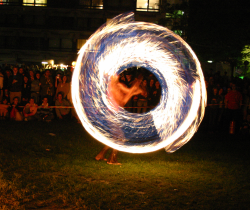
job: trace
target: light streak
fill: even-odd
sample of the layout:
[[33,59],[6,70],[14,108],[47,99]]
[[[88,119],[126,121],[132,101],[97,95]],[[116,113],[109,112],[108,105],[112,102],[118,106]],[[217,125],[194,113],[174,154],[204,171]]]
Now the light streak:
[[[200,64],[195,54],[185,41],[168,29],[151,23],[139,22],[134,21],[134,13],[122,14],[110,20],[96,31],[85,44],[80,51],[72,79],[72,97],[74,106],[81,121],[86,130],[95,138],[101,142],[109,146],[118,150],[133,153],[143,153],[155,151],[164,148],[168,152],[174,152],[190,140],[198,128],[204,116],[204,110],[206,103],[206,91],[204,79]],[[112,75],[120,74],[124,69],[135,66],[139,66],[147,69],[155,75],[160,83],[162,90],[161,100],[157,107],[150,111],[142,114],[130,113],[120,107],[118,110],[114,108],[108,96],[108,86]],[[122,135],[117,134],[122,131]]]

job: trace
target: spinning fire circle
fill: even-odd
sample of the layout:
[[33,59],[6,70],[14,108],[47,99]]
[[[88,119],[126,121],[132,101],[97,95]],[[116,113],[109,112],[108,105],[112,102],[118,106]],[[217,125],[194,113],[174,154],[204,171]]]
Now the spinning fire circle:
[[[164,147],[167,152],[173,152],[189,141],[196,131],[204,115],[204,110],[206,103],[206,92],[203,74],[198,60],[195,54],[186,42],[181,38],[168,29],[158,25],[150,23],[134,21],[134,13],[127,13],[118,16],[109,21],[98,29],[88,40],[80,51],[72,79],[72,97],[75,109],[84,127],[94,138],[107,145],[118,150],[133,153],[144,153],[158,150]],[[114,109],[110,101],[108,94],[108,86],[113,75],[121,73],[125,69],[131,67],[143,67],[155,75],[160,83],[162,89],[160,102],[155,108],[146,113],[138,114],[129,112],[122,108]]]

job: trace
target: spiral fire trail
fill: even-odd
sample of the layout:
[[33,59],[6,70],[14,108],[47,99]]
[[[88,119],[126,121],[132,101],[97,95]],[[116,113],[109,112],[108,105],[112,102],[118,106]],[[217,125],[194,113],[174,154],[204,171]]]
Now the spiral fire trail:
[[[206,103],[206,92],[203,74],[198,60],[195,54],[185,41],[168,29],[158,25],[150,23],[134,21],[134,12],[117,16],[99,28],[88,40],[80,51],[72,80],[72,96],[74,105],[78,115],[84,127],[94,138],[107,145],[118,150],[133,153],[143,153],[155,151],[164,148],[168,152],[173,152],[188,142],[197,130],[204,115],[204,110]],[[108,86],[112,75],[121,73],[124,69],[135,66],[145,68],[154,74],[160,83],[162,89],[160,103],[152,110],[143,114],[130,113],[120,107],[119,110],[115,109],[108,96]]]

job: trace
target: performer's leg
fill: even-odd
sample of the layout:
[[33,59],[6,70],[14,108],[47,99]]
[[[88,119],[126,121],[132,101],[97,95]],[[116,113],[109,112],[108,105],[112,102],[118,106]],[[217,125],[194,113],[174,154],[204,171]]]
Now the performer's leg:
[[117,165],[121,165],[122,164],[117,161],[117,155],[118,151],[114,149],[113,149],[111,154],[107,162],[109,164]]
[[110,147],[106,146],[103,147],[103,148],[95,158],[97,160],[103,160],[107,161],[107,159],[105,159],[105,155]]

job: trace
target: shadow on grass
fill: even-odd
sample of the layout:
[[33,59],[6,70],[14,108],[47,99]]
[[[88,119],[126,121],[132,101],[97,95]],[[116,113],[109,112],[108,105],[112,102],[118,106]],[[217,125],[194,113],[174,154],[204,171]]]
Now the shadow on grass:
[[50,123],[34,122],[0,122],[0,209],[7,209],[245,209],[249,208],[250,189],[249,178],[250,173],[249,164],[249,136],[231,136],[225,133],[211,134],[204,133],[202,129],[196,133],[193,139],[173,154],[166,153],[163,149],[156,152],[144,154],[132,154],[119,152],[118,157],[123,166],[108,165],[103,161],[95,161],[94,157],[99,152],[103,145],[86,133],[82,126],[74,122],[59,122],[55,121]]

